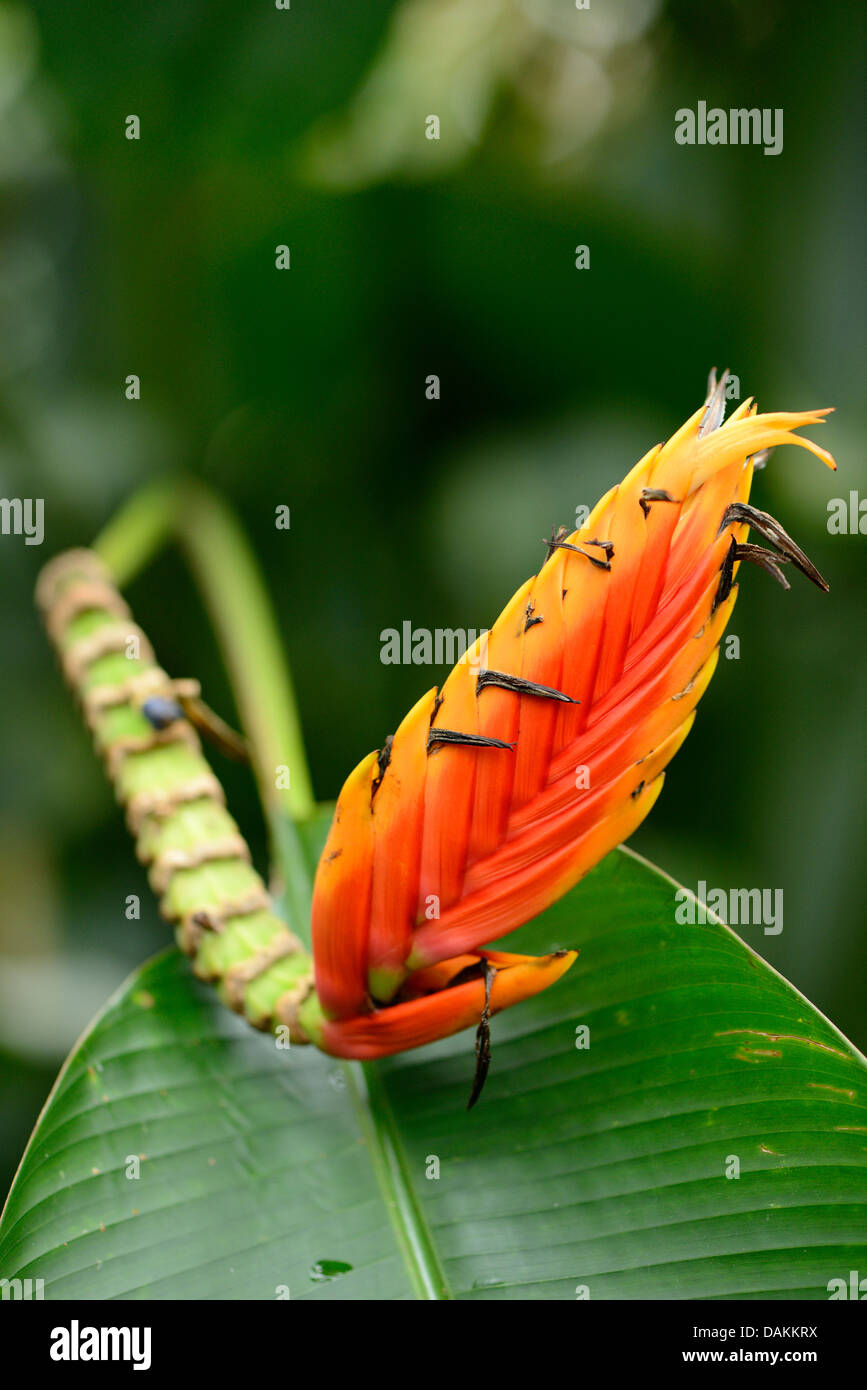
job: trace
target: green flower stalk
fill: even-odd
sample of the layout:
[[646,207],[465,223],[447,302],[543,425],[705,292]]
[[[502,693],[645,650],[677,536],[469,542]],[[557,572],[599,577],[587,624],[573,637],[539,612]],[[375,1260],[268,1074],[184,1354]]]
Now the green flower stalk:
[[137,857],[145,864],[163,916],[174,925],[179,946],[191,959],[196,977],[214,983],[223,1002],[262,1031],[285,1029],[291,1042],[309,1041],[297,1022],[299,1008],[314,987],[312,957],[277,913],[263,881],[252,865],[249,848],[225,805],[223,788],[205,758],[194,726],[184,715],[178,699],[197,693],[196,683],[173,681],[158,664],[152,647],[114,583],[107,567],[94,551],[81,549],[63,553],[44,566],[37,584],[36,599],[66,679],[76,696],[136,843]]

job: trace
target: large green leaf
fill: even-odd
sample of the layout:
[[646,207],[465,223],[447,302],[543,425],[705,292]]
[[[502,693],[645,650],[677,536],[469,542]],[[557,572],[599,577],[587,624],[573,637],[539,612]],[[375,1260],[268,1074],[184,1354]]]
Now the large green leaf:
[[[867,1078],[864,1061],[822,1016],[720,923],[677,925],[673,882],[627,851],[617,851],[557,905],[509,940],[534,952],[565,944],[580,946],[580,960],[555,988],[494,1020],[492,1073],[477,1109],[465,1110],[474,1061],[468,1034],[363,1071],[250,1032],[191,978],[186,962],[172,950],[146,965],[120,990],[69,1058],[41,1117],[12,1190],[0,1232],[0,1276],[44,1278],[46,1297],[271,1298],[388,1298],[425,1297],[574,1299],[585,1288],[592,1298],[828,1297],[828,1281],[867,1267]],[[142,1155],[139,1178],[127,1177],[130,1155]],[[590,1048],[575,1047],[586,1023]]]

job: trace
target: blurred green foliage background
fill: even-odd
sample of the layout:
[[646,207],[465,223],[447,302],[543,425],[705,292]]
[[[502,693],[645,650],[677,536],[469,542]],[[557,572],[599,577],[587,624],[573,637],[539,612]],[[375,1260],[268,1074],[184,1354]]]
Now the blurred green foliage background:
[[[73,1038],[127,972],[169,939],[32,609],[36,570],[58,549],[91,541],[118,506],[146,481],[185,468],[203,476],[237,508],[261,558],[291,658],[318,797],[332,799],[348,771],[445,672],[379,662],[384,627],[485,627],[544,554],[540,538],[594,500],[702,401],[708,368],[729,366],[764,408],[838,407],[819,438],[839,459],[836,478],[800,451],[781,451],[757,479],[753,501],[778,515],[832,583],[827,599],[798,579],[787,596],[756,570],[746,574],[731,630],[741,638],[741,659],[722,662],[658,806],[632,843],[688,885],[783,888],[786,926],[779,937],[742,933],[860,1044],[867,1041],[864,780],[865,641],[864,536],[828,534],[827,499],[867,488],[863,446],[862,95],[858,7],[763,0],[595,0],[582,12],[565,0],[294,0],[286,11],[265,0],[68,0],[0,5],[0,490],[5,497],[45,497],[46,537],[41,548],[1,536],[3,650],[0,973],[0,1189],[5,1190],[40,1104]],[[209,702],[231,718],[231,697],[191,579],[170,552],[130,586],[132,606],[169,672],[200,677]],[[698,103],[784,109],[784,152],[771,158],[755,147],[676,146],[674,110]],[[262,859],[265,837],[249,774],[221,763],[232,808]],[[125,920],[128,893],[142,895],[142,920]],[[141,376],[141,401],[124,399],[127,374]],[[426,115],[440,117],[440,141],[424,139]],[[276,506],[291,507],[291,530],[274,528]],[[127,115],[140,116],[141,140],[124,138]],[[577,244],[590,246],[590,270],[574,268]],[[425,378],[440,376],[441,400],[426,400]],[[291,270],[274,268],[279,244],[290,246]]]

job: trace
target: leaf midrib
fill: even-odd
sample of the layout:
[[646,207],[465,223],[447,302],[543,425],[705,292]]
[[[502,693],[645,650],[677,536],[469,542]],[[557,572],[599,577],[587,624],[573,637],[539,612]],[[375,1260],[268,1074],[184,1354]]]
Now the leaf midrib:
[[[379,1191],[386,1209],[413,1291],[418,1299],[426,1301],[451,1300],[454,1296],[450,1288],[426,1217],[414,1188],[398,1126],[375,1063],[343,1062],[341,1066],[369,1156]],[[274,836],[271,852],[284,876],[298,870],[300,860],[291,865],[285,861],[285,836]],[[315,818],[297,827],[315,862],[322,844],[315,848],[307,836],[315,832]],[[313,885],[309,854],[304,864],[309,876],[308,890],[312,899]]]
[[435,1246],[433,1236],[412,1184],[405,1153],[391,1107],[374,1064],[345,1063],[348,1085],[363,1134],[368,1144],[373,1168],[382,1197],[390,1218],[416,1297],[422,1300],[449,1300],[453,1297]]

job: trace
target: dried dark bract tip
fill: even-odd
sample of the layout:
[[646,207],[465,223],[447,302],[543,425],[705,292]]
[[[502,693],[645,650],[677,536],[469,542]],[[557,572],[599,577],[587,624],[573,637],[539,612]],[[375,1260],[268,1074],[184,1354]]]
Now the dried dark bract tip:
[[829,592],[830,587],[806,555],[771,515],[745,503],[738,502],[732,504],[726,509],[717,532],[719,537],[729,524],[747,524],[769,542],[780,555],[791,561],[800,572],[825,593]]
[[477,696],[486,687],[498,687],[520,695],[528,695],[551,699],[568,703],[581,703],[560,690],[530,681],[504,672],[484,670],[479,673],[476,686]]
[[744,561],[756,564],[774,577],[781,586],[787,590],[791,587],[780,566],[791,562],[790,557],[778,554],[752,544],[740,544],[732,536],[720,574],[720,580],[712,606],[712,613],[716,611],[717,607],[728,598],[733,586],[734,563]]
[[643,488],[639,500],[639,504],[646,518],[649,514],[651,502],[659,502],[676,503],[679,499],[673,498],[667,490],[656,488]]
[[609,571],[611,567],[608,562],[614,553],[614,547],[612,541],[595,539],[586,541],[587,546],[593,546],[603,550],[608,559],[602,560],[589,554],[581,547],[566,541],[566,536],[570,534],[567,527],[561,526],[552,530],[550,538],[543,542],[547,548],[546,560],[551,558],[556,549],[566,549],[584,556],[595,566]]
[[524,631],[526,633],[533,626],[540,624],[545,620],[540,616],[534,616],[534,606],[531,602],[526,605]]
[[543,539],[543,543],[546,547],[546,561],[550,559],[554,552],[569,533],[567,527],[561,525],[557,527],[552,527],[551,536],[547,539]]
[[513,750],[516,744],[494,738],[447,729],[431,728],[428,733],[427,746],[428,754],[439,744],[445,744],[464,745],[474,747],[490,747],[507,750]]
[[608,558],[614,557],[614,544],[609,540],[600,540],[595,538],[586,542],[585,544],[603,549]]
[[630,794],[633,800],[637,800],[644,788],[645,782],[642,780]]
[[[588,554],[583,548],[571,543],[561,540],[552,540],[549,544],[551,551],[558,548],[568,550],[580,554],[589,560],[591,564],[595,567],[610,571],[611,567],[610,562]],[[588,544],[600,545],[611,548],[607,553],[613,553],[613,545],[609,542],[588,542]]]
[[714,598],[711,613],[715,613],[718,606],[728,598],[733,586],[734,563],[737,549],[737,544],[733,535],[720,571],[720,580]]
[[780,555],[753,544],[742,544],[736,543],[733,560],[753,563],[772,575],[786,591],[792,587],[780,568],[782,564],[790,563],[789,557]]
[[725,396],[726,386],[730,375],[728,368],[724,372],[717,383],[716,376],[716,369],[712,368],[709,375],[708,382],[708,393],[705,405],[705,411],[698,429],[698,437],[701,438],[717,429],[722,424],[725,413]]
[[371,806],[391,760],[391,753],[394,736],[389,734],[377,756],[377,774],[371,785]]
[[491,1058],[490,1035],[490,1004],[491,988],[496,972],[495,968],[486,960],[484,964],[485,992],[485,1002],[479,1026],[477,1030],[475,1047],[476,1065],[472,1089],[467,1105],[467,1110],[472,1109],[481,1095],[488,1074]]

